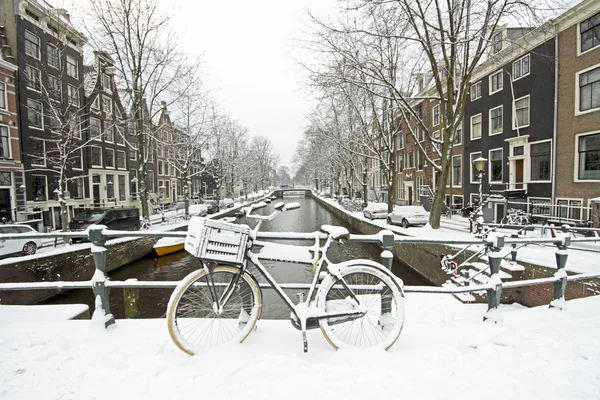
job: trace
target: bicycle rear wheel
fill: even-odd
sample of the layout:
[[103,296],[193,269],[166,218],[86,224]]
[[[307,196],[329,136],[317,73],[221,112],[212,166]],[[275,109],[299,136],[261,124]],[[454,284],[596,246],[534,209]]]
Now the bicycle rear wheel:
[[[342,322],[338,319],[332,318],[319,320],[320,327],[326,339],[335,349],[349,347],[380,347],[386,350],[392,347],[401,333],[404,321],[404,301],[402,292],[399,285],[387,270],[371,266],[358,264],[341,268],[340,272],[344,281],[358,299],[359,305],[352,298],[347,290],[342,288],[336,278],[331,275],[324,280],[317,295],[317,306],[326,312],[351,310],[363,307],[366,313],[361,317],[348,321]],[[361,287],[352,289],[356,285]]]
[[186,353],[193,355],[202,349],[232,342],[243,342],[253,329],[261,313],[262,301],[262,296],[260,288],[254,277],[246,272],[240,275],[240,268],[231,266],[217,266],[212,273],[215,286],[216,298],[221,299],[226,290],[231,290],[231,295],[226,303],[221,305],[221,312],[214,307],[212,298],[208,285],[208,276],[204,269],[197,270],[191,273],[180,282],[172,294],[167,309],[167,318],[169,333],[175,344]]

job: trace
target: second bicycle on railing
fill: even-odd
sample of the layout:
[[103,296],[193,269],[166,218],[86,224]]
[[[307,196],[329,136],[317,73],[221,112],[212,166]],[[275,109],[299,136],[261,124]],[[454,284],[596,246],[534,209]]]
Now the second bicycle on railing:
[[[321,233],[315,232],[315,246],[294,246],[257,240],[257,233],[263,220],[271,220],[281,212],[299,207],[298,203],[285,204],[277,203],[274,212],[267,216],[251,215],[252,207],[248,211],[246,217],[260,220],[255,228],[197,217],[190,221],[185,249],[200,260],[202,268],[191,273],[181,281],[172,294],[167,311],[168,328],[172,339],[179,348],[192,355],[206,348],[232,342],[242,343],[254,329],[261,314],[263,297],[261,287],[248,268],[249,263],[253,264],[289,308],[291,324],[302,332],[304,352],[308,350],[306,330],[320,328],[326,339],[336,349],[346,347],[379,347],[387,350],[395,343],[401,332],[404,322],[403,283],[381,264],[370,260],[351,260],[340,263],[331,263],[327,257],[327,249],[336,242],[342,243],[350,236],[346,228],[325,225],[321,228],[327,235],[324,245],[320,245]],[[263,265],[261,260],[281,260],[287,256],[289,261],[313,264],[315,274],[306,296],[300,293],[298,304],[288,296]]]

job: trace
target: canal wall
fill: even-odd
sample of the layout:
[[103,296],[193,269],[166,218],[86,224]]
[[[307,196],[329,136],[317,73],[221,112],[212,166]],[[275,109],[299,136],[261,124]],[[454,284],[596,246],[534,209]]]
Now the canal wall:
[[[440,268],[440,255],[445,254],[454,254],[458,249],[446,245],[436,244],[405,244],[395,244],[392,252],[394,258],[413,271],[437,286],[444,284],[448,278],[447,274]],[[515,302],[530,307],[547,305],[553,300],[553,284],[546,284],[520,288],[503,290],[501,301],[506,304]],[[346,226],[351,227],[354,232],[362,234],[375,234],[382,230],[382,227],[356,217],[321,198],[313,195],[312,198],[343,221]],[[525,267],[525,271],[519,272],[510,271],[513,280],[523,280],[541,278],[553,276],[555,270],[550,268],[522,262],[518,262]],[[567,300],[585,297],[598,294],[594,287],[585,282],[575,281],[567,285],[565,296]],[[467,251],[456,259],[459,263],[471,256],[474,252]],[[477,302],[487,302],[487,295],[474,295]],[[407,236],[397,232],[393,232],[398,235]]]

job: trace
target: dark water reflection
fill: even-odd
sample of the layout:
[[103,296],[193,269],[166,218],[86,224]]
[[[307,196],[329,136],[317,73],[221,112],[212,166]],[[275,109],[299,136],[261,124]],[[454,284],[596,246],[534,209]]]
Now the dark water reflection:
[[[199,267],[198,261],[186,252],[182,252],[162,257],[148,257],[137,261],[110,274],[110,279],[117,280],[137,279],[141,281],[178,281]],[[313,232],[319,229],[322,224],[343,225],[341,221],[311,198],[294,197],[285,199],[286,202],[298,202],[302,205],[299,209],[282,213],[273,220],[262,224],[261,231],[283,232],[281,231]],[[136,317],[141,318],[154,318],[164,316],[172,289],[139,289],[135,307],[130,307],[126,313],[123,297],[125,291],[115,288],[111,293],[111,310],[116,318]],[[307,265],[265,261],[264,265],[272,276],[280,283],[310,283],[312,279],[312,267]],[[381,251],[378,246],[362,243],[347,243],[343,245],[334,243],[328,253],[328,258],[334,262],[358,258],[369,259],[379,261]],[[289,317],[289,309],[273,290],[263,289],[264,303],[262,318],[269,319],[280,319]],[[51,303],[87,303],[93,311],[93,295],[91,290],[77,290],[55,299]],[[395,261],[392,271],[408,285],[428,285],[429,283]],[[273,211],[273,203],[265,208],[258,210],[257,214],[267,215]],[[281,241],[279,242],[300,245],[313,245],[312,241]],[[240,218],[236,223],[246,223],[252,227],[256,226],[256,221]],[[296,302],[298,290],[289,290],[285,292]],[[263,277],[251,267],[260,282],[265,282]]]

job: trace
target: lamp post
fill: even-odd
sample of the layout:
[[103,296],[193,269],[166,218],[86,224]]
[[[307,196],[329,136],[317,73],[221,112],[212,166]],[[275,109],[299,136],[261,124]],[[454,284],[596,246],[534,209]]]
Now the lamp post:
[[479,185],[479,197],[477,210],[475,214],[475,219],[476,225],[477,235],[481,235],[483,228],[483,216],[482,185],[485,166],[487,162],[487,159],[480,156],[480,157],[474,160],[473,163],[477,172],[477,176]]

